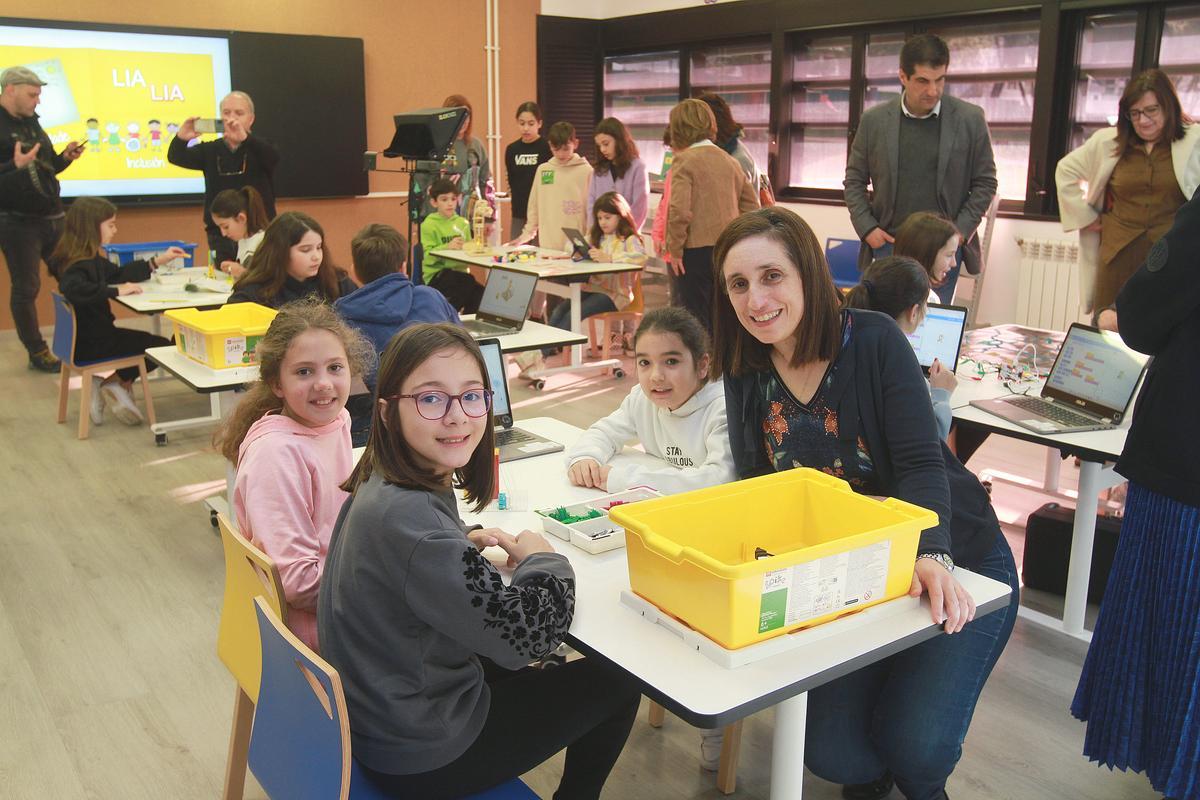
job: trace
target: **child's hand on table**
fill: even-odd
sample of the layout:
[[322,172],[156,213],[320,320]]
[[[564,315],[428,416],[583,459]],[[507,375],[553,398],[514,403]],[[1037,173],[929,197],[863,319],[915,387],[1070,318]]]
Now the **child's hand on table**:
[[134,294],[140,294],[144,291],[142,286],[136,283],[128,282],[118,285],[118,296],[124,296]]
[[600,465],[598,461],[590,458],[585,458],[576,462],[569,467],[568,474],[569,480],[573,485],[607,491],[607,480],[612,468],[611,465]]

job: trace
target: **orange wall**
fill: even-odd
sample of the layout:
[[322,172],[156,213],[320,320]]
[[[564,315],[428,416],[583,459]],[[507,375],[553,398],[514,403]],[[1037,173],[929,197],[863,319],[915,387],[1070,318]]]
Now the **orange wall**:
[[[364,41],[368,149],[382,150],[391,139],[393,113],[437,105],[448,94],[463,93],[475,106],[474,135],[484,139],[486,132],[485,6],[480,0],[439,0],[435,2],[356,0],[332,3],[303,0],[285,3],[278,0],[206,0],[200,4],[170,0],[128,0],[118,6],[66,0],[55,5],[53,19],[124,24],[356,37]],[[521,101],[536,98],[536,19],[540,0],[502,0],[500,27],[500,131],[502,144],[517,138],[512,112]],[[404,209],[399,198],[364,198],[279,201],[277,210],[305,209],[321,222],[338,265],[350,268],[349,241],[357,229],[370,222],[388,222],[405,231]],[[191,207],[129,208],[120,211],[118,241],[130,242],[177,239],[201,243],[200,252],[206,251],[200,204]],[[0,270],[0,330],[14,327],[8,306],[10,280],[7,268]],[[405,176],[371,173],[371,192],[401,191],[406,185]],[[42,266],[43,287],[38,306],[41,325],[52,324],[53,314],[48,291],[55,285]],[[337,115],[338,108],[321,108],[313,112]],[[299,161],[304,156],[284,153]],[[492,165],[494,175],[502,166]]]

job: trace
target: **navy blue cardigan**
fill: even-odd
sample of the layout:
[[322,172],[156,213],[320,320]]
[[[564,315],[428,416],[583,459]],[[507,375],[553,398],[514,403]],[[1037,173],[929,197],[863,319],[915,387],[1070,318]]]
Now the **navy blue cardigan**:
[[[918,552],[950,552],[956,563],[968,568],[978,566],[994,545],[996,537],[1002,535],[988,495],[974,475],[962,465],[939,437],[927,386],[911,346],[892,318],[872,311],[848,310],[853,327],[850,341],[837,356],[835,378],[825,397],[838,416],[840,439],[852,444],[860,434],[867,444],[883,493],[937,512],[940,524],[922,533]],[[773,470],[765,451],[762,422],[765,417],[764,397],[757,390],[757,374],[724,377],[729,438],[738,478],[768,474]]]
[[1154,357],[1136,403],[1126,444],[1115,468],[1121,475],[1153,491],[1194,507],[1200,507],[1200,418],[1193,405],[1200,396],[1200,259],[1197,255],[1200,232],[1200,192],[1178,210],[1173,227],[1155,244],[1142,267],[1130,278],[1116,299],[1120,334],[1129,347]]

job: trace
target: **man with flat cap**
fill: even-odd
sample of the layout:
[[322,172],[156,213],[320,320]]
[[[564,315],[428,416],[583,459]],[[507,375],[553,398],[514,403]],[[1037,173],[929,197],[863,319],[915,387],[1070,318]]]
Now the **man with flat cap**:
[[64,214],[57,176],[84,152],[84,145],[76,140],[68,143],[61,153],[56,152],[50,139],[39,123],[36,111],[45,82],[33,71],[23,66],[12,66],[0,73],[0,244],[11,278],[10,306],[18,336],[28,353],[30,368],[55,373],[60,367],[58,359],[53,356],[40,332],[35,302],[40,290],[40,263],[50,256],[62,232]]

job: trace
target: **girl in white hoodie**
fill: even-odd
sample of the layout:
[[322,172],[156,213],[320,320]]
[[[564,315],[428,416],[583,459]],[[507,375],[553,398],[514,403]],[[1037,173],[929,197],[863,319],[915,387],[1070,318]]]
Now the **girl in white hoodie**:
[[[680,307],[667,307],[646,313],[635,335],[634,344],[638,383],[616,411],[591,426],[567,452],[568,472],[572,484],[616,492],[641,484],[665,493],[676,493],[715,485],[733,480],[733,463],[728,444],[724,391],[721,382],[709,382],[709,346],[706,332],[692,314]],[[648,465],[608,463],[624,446],[639,441],[647,453],[662,459],[662,464]]]

